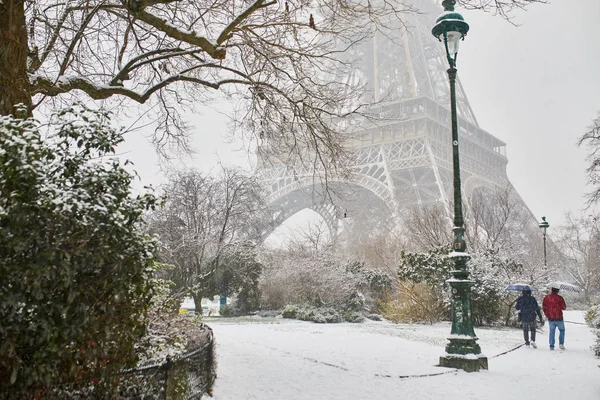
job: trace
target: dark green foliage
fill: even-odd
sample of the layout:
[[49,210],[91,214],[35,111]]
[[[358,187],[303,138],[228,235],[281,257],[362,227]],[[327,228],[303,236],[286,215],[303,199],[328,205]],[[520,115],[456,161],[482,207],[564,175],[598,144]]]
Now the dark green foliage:
[[155,205],[155,198],[150,195],[133,197],[130,192],[131,175],[115,160],[105,161],[102,157],[113,154],[115,146],[122,140],[120,134],[110,127],[109,115],[78,109],[70,109],[54,116],[55,129],[50,139],[43,142],[37,122],[2,116],[0,125],[0,388],[42,388],[64,381],[79,381],[84,382],[135,364],[134,342],[144,333],[147,307],[153,290],[149,281],[154,261],[155,244],[139,231],[142,212]]
[[368,314],[364,317],[366,318],[373,321],[380,321],[382,320],[382,316],[381,315],[372,313],[373,314]]
[[392,279],[387,274],[368,268],[364,262],[351,262],[347,267],[347,271],[353,274],[358,280],[359,289],[370,292],[374,297],[378,298],[382,295],[389,292],[392,288]]
[[[468,263],[470,278],[474,283],[471,289],[472,311],[473,324],[477,325],[490,324],[497,321],[501,317],[504,300],[507,295],[503,288],[506,284],[503,280],[503,274],[513,273],[523,267],[509,259],[505,259],[493,252],[486,252],[482,254],[475,254]],[[440,312],[439,318],[447,318],[449,314],[448,306],[449,295],[446,291],[447,287],[445,281],[451,277],[451,272],[454,267],[452,259],[446,257],[449,250],[444,248],[436,248],[427,253],[410,253],[402,252],[398,275],[399,280],[425,284],[435,295],[431,298],[438,303]]]
[[287,305],[282,314],[283,318],[296,319],[315,322],[318,323],[330,323],[351,322],[356,323],[364,321],[364,317],[361,312],[346,310],[340,310],[336,308],[323,306],[319,307],[308,305],[301,306],[293,305]]
[[223,168],[219,177],[192,171],[179,171],[172,175],[164,189],[165,204],[151,215],[151,228],[160,238],[160,257],[162,261],[175,267],[163,274],[164,278],[175,282],[174,292],[192,296],[197,310],[201,309],[201,299],[223,294],[241,293],[243,310],[248,310],[256,307],[254,298],[257,294],[255,282],[262,268],[255,258],[253,243],[259,242],[266,222],[271,217],[260,185],[256,178],[236,170]]
[[227,305],[225,306],[220,308],[219,312],[220,316],[225,317],[235,317],[243,315],[243,314],[240,310],[235,307],[231,305]]
[[600,304],[598,304],[589,308],[585,315],[585,320],[592,330],[596,337],[594,345],[591,348],[595,355],[595,356],[600,357]]
[[354,323],[358,323],[362,322],[366,319],[365,318],[362,313],[358,312],[345,312],[342,317],[344,321]]
[[365,308],[365,297],[359,292],[353,292],[347,299],[343,305],[345,310],[351,312],[356,312],[361,313]]
[[[405,305],[400,308],[406,309],[402,312],[412,321],[421,321],[426,314],[429,322],[450,318],[449,304],[449,296],[446,291],[448,287],[445,281],[451,277],[451,272],[454,267],[453,261],[447,257],[449,251],[447,247],[437,247],[426,253],[412,253],[402,251],[398,275],[399,280],[414,283],[407,285],[400,285],[399,302]],[[430,293],[418,293],[419,288]],[[419,311],[413,315],[412,309]]]
[[213,285],[205,292],[207,296],[220,295],[218,294],[230,296],[236,294],[237,296],[234,307],[239,311],[233,313],[245,314],[258,309],[260,304],[259,279],[264,266],[258,261],[255,251],[255,246],[247,242],[242,244],[231,245],[226,248],[223,253],[215,263],[215,274],[213,274]]
[[512,276],[522,270],[522,265],[509,258],[501,257],[497,252],[491,251],[487,251],[473,257],[469,263],[470,273],[470,279],[475,282],[471,290],[472,308],[472,313],[473,323],[480,326],[486,324],[491,324],[498,321],[502,316],[504,307],[508,298],[509,293],[503,289],[506,285],[505,276]]
[[451,277],[451,272],[454,267],[454,263],[447,257],[449,250],[445,247],[438,247],[426,253],[419,253],[401,252],[401,260],[398,272],[398,278],[401,280],[409,280],[416,283],[426,283],[432,286],[436,286],[444,282]]
[[283,318],[296,319],[298,314],[298,307],[294,305],[289,305],[284,308],[284,309],[282,313]]

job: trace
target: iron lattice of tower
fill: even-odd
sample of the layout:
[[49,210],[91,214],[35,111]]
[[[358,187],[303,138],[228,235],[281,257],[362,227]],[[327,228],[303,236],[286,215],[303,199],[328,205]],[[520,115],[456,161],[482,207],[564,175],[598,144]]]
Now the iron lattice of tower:
[[[407,15],[403,27],[397,30],[395,35],[377,33],[372,39],[353,50],[353,56],[363,61],[351,79],[367,82],[373,105],[369,111],[377,118],[362,125],[364,129],[353,143],[356,155],[352,178],[339,186],[333,197],[324,196],[321,184],[315,182],[313,171],[292,171],[285,166],[263,166],[257,171],[262,177],[268,192],[268,200],[275,210],[271,230],[298,212],[308,208],[321,215],[331,231],[337,234],[341,219],[346,217],[359,218],[372,224],[393,221],[406,210],[438,203],[447,204],[452,200],[453,186],[450,101],[446,56],[441,45],[431,34],[431,28],[440,10],[433,1],[423,0],[418,4],[422,13]],[[457,102],[463,196],[470,197],[476,190],[512,187],[506,173],[507,160],[504,142],[480,128],[459,79],[457,82]],[[519,202],[527,209],[520,197]]]

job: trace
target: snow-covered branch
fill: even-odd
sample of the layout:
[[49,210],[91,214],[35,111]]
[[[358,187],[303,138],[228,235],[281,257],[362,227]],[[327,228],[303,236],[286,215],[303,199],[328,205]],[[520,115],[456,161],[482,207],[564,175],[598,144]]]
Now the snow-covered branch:
[[55,82],[49,80],[39,76],[34,77],[32,84],[35,87],[34,92],[50,96],[56,96],[77,89],[83,91],[94,100],[106,99],[114,95],[122,95],[142,104],[146,102],[154,93],[174,82],[189,82],[209,87],[213,89],[219,89],[222,85],[233,84],[249,84],[241,80],[229,79],[218,82],[211,82],[196,78],[184,75],[171,75],[162,81],[144,91],[146,92],[140,93],[117,84],[110,86],[97,85],[87,78],[81,77],[64,77]]

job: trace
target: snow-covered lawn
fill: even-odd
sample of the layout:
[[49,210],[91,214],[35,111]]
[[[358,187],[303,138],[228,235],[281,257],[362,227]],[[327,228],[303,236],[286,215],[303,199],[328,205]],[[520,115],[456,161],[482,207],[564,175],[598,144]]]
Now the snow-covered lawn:
[[594,339],[590,330],[584,323],[582,312],[571,311],[566,313],[566,351],[549,351],[547,325],[537,337],[538,349],[521,347],[502,355],[522,343],[522,331],[514,329],[497,329],[481,328],[475,329],[483,352],[489,359],[489,370],[476,373],[468,373],[435,366],[443,352],[450,326],[446,323],[432,325],[412,325],[370,321],[360,324],[316,324],[308,322],[277,319],[222,320],[208,322],[216,334],[218,363],[214,398],[218,400],[357,399],[447,399],[476,400],[539,399],[572,398],[578,400],[600,400],[600,360],[595,357],[590,349]]

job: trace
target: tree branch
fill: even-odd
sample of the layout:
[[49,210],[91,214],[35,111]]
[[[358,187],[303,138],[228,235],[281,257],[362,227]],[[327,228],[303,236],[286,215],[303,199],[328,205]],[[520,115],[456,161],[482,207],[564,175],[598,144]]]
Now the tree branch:
[[217,45],[220,45],[224,42],[231,37],[231,33],[246,19],[251,15],[260,9],[268,7],[277,3],[275,0],[265,3],[265,0],[256,0],[254,4],[253,4],[230,23],[222,32],[219,36],[217,40]]
[[202,85],[216,90],[222,86],[228,84],[237,84],[250,85],[251,83],[247,81],[232,79],[227,79],[216,82],[211,82],[197,78],[177,74],[167,78],[142,93],[120,86],[100,86],[85,78],[81,77],[76,77],[62,78],[56,83],[48,79],[37,76],[32,84],[34,94],[43,94],[49,96],[56,96],[76,89],[81,90],[95,100],[106,99],[113,95],[122,95],[142,104],[146,102],[152,94],[174,82],[189,82]]
[[[166,59],[179,56],[192,55],[202,52],[204,52],[196,49],[190,50],[185,50],[177,48],[172,49],[159,49],[145,53],[133,58],[114,76],[109,85],[112,86],[118,86],[120,82],[130,79],[130,75],[129,73],[135,69],[147,64]],[[198,69],[200,66],[196,66]]]
[[188,32],[180,30],[166,21],[142,10],[137,12],[131,10],[133,15],[139,20],[160,30],[173,39],[180,40],[191,45],[198,46],[214,59],[219,60],[225,59],[226,54],[226,50],[218,45],[212,43],[204,37],[197,36],[196,32],[192,31],[188,31]]

